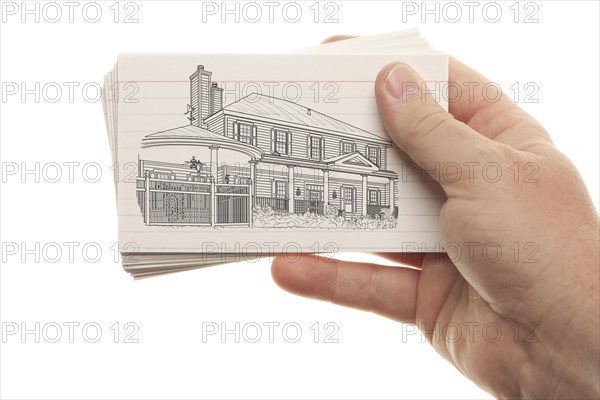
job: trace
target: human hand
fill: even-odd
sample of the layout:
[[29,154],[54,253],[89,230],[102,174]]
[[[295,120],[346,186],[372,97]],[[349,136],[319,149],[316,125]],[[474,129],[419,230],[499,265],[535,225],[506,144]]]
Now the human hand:
[[[504,95],[493,104],[475,90],[474,97],[458,94],[456,87],[465,88],[467,83],[481,89],[490,80],[452,58],[449,65],[449,98],[453,100],[447,113],[425,91],[407,93],[406,88],[422,87],[422,79],[406,64],[394,63],[384,67],[376,79],[375,92],[382,122],[391,139],[427,172],[451,162],[472,170],[461,175],[432,174],[448,196],[440,215],[441,237],[450,254],[397,253],[381,255],[414,268],[392,267],[343,261],[325,262],[314,256],[305,256],[293,264],[276,257],[272,267],[273,279],[282,287],[294,293],[374,312],[402,322],[417,324],[437,351],[474,382],[497,397],[574,398],[600,398],[600,323],[598,214],[577,171],[569,160],[557,150],[543,127]],[[491,163],[501,168],[501,180],[486,178]],[[456,334],[448,327],[459,327],[463,333],[457,341],[447,337]]]

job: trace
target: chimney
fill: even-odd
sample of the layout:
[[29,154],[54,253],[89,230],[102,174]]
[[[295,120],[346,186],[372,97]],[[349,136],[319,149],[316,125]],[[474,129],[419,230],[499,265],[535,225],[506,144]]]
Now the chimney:
[[211,99],[211,104],[209,116],[219,111],[223,108],[223,88],[219,88],[217,83],[213,81],[211,88],[211,93],[210,91]]
[[211,92],[211,78],[212,72],[205,70],[203,65],[198,65],[196,70],[190,77],[190,104],[192,108],[191,118],[192,116],[191,124],[200,127],[205,127],[204,123],[204,119],[210,115],[212,99]]

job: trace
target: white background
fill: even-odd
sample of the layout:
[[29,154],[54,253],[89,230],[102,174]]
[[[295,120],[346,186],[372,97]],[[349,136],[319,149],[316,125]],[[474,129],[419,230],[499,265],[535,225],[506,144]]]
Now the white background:
[[[76,9],[70,24],[67,7],[58,1],[64,15],[54,24],[30,14],[24,24],[20,15],[5,15],[0,30],[1,81],[33,86],[78,81],[72,103],[66,90],[55,104],[48,101],[48,96],[10,96],[1,102],[1,168],[6,168],[73,162],[75,174],[71,183],[64,166],[62,179],[55,183],[34,174],[5,176],[1,193],[1,242],[18,245],[17,255],[4,254],[1,270],[1,320],[4,331],[13,327],[33,329],[38,322],[42,335],[3,335],[1,346],[0,394],[2,398],[156,398],[259,397],[263,398],[318,397],[371,398],[480,398],[489,396],[459,374],[408,327],[377,316],[292,296],[277,288],[270,278],[269,262],[230,265],[134,282],[114,259],[117,226],[110,158],[100,102],[87,101],[80,89],[85,83],[100,82],[120,52],[280,52],[313,45],[330,35],[341,33],[368,35],[417,26],[435,47],[455,56],[485,73],[507,91],[516,83],[521,88],[518,102],[546,126],[556,143],[578,166],[598,208],[598,36],[598,2],[542,1],[525,9],[525,2],[497,2],[503,13],[497,24],[486,21],[495,17],[492,8],[486,16],[481,2],[470,19],[464,2],[456,2],[464,14],[456,24],[443,20],[444,3],[438,3],[442,18],[436,23],[434,15],[406,15],[401,1],[342,1],[324,10],[324,1],[317,7],[322,11],[315,24],[310,2],[298,2],[304,14],[298,23],[287,22],[281,15],[282,1],[270,23],[266,14],[258,23],[236,22],[231,14],[223,24],[219,14],[202,19],[202,2],[137,1],[136,23],[122,23],[126,13],[136,9],[119,4],[118,24],[110,2],[99,2],[103,15],[98,23],[87,22],[82,16],[83,1]],[[247,328],[237,344],[234,335],[203,337],[203,327],[208,325]],[[94,184],[82,178],[82,165],[93,162],[102,166],[102,177]],[[280,328],[290,322],[303,329],[297,344],[285,341],[296,336],[291,328],[286,337]],[[537,84],[536,103],[523,102],[527,82]],[[265,323],[280,323],[270,344]],[[336,343],[324,343],[331,326],[337,326]],[[255,336],[254,323],[264,328],[258,344],[247,341]],[[324,23],[324,12],[337,9],[335,23]],[[536,9],[537,23],[524,23],[525,16]],[[65,323],[77,323],[71,343]],[[55,323],[62,327],[62,336],[57,343],[49,343],[56,336]],[[34,249],[36,245],[47,254],[25,254],[23,248]],[[133,337],[138,343],[126,343],[125,334],[139,328]],[[96,336],[94,326],[103,329],[97,343],[87,343]],[[65,242],[76,242],[71,260]],[[97,262],[91,262],[97,247],[103,251]],[[57,256],[55,242],[63,251],[57,262],[49,262]],[[446,18],[455,18],[455,9],[446,8]],[[81,328],[87,323],[93,324],[84,336]],[[46,9],[48,18],[55,18],[54,10]],[[320,333],[315,343],[315,322]],[[516,23],[514,9],[521,10]]]

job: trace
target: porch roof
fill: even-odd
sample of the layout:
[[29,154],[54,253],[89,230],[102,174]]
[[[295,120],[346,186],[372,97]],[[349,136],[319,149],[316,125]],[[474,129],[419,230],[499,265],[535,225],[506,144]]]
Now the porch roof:
[[181,127],[175,128],[146,135],[142,142],[142,148],[168,146],[185,146],[220,147],[243,153],[254,159],[260,159],[264,153],[261,149],[252,145],[235,140],[212,132],[194,125],[187,125]]
[[351,158],[352,156],[356,157],[357,153],[352,153],[339,157],[335,157],[324,160],[308,160],[301,158],[288,157],[283,159],[279,156],[275,156],[267,154],[264,155],[260,162],[278,165],[295,166],[304,168],[326,170],[339,172],[343,172],[360,175],[376,176],[390,178],[397,178],[398,174],[393,171],[380,169],[363,156],[371,166],[364,165],[362,169],[358,164],[347,165],[338,161]]

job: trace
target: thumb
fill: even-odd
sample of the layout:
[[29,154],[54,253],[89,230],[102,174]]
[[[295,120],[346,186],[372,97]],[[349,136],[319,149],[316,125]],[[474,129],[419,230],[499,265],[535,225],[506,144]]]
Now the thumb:
[[[497,151],[490,140],[456,119],[439,105],[428,91],[424,80],[407,64],[398,62],[390,64],[383,68],[376,79],[375,92],[380,116],[385,129],[393,141],[419,165],[444,187],[447,183],[460,181],[460,176],[446,177],[440,171],[455,171],[459,174],[464,167],[483,160],[492,160],[496,158],[492,153]],[[451,164],[454,168],[445,168]]]

